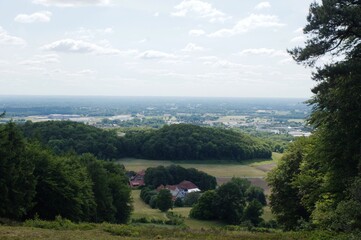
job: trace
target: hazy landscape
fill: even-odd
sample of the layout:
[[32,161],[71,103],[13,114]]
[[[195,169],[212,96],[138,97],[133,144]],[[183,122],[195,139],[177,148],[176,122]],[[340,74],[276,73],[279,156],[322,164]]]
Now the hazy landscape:
[[361,238],[361,0],[256,1],[174,0],[163,1],[153,0],[48,0],[0,1],[0,239],[273,239],[356,240]]

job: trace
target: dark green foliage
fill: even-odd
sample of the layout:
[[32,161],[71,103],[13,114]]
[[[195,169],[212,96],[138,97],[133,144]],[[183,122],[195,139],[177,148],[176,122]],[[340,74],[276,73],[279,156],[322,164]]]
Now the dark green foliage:
[[122,146],[120,141],[115,132],[106,131],[80,123],[68,121],[49,121],[37,123],[26,122],[22,127],[25,136],[30,139],[35,139],[39,141],[43,144],[50,147],[56,154],[63,154],[74,150],[77,154],[90,153],[99,158],[108,159],[119,158],[121,155],[121,150]]
[[176,200],[174,202],[174,206],[177,207],[183,207],[184,205],[183,200],[180,198],[176,198]]
[[140,195],[140,197],[146,204],[150,204],[150,200],[154,197],[152,196],[157,196],[158,194],[159,193],[155,190],[153,190],[147,187],[143,187],[145,188],[142,188]]
[[297,141],[275,170],[271,174],[269,178],[273,191],[270,198],[272,209],[276,214],[279,221],[285,225],[288,229],[296,227],[298,223],[310,220],[307,224],[322,228],[344,231],[353,231],[361,227],[361,213],[360,202],[350,194],[354,188],[360,175],[361,157],[361,93],[361,2],[352,0],[323,0],[322,3],[316,2],[311,4],[308,19],[308,23],[304,29],[304,33],[309,35],[304,47],[299,47],[290,51],[296,61],[312,67],[321,56],[337,56],[328,64],[317,68],[313,75],[313,79],[318,83],[311,91],[315,94],[309,102],[314,107],[308,122],[315,128],[313,140],[303,140]]
[[152,195],[149,202],[149,206],[153,209],[156,209],[157,207],[157,195]]
[[191,192],[193,193],[189,193],[185,196],[184,201],[184,206],[189,207],[193,207],[194,204],[197,203],[197,202],[201,195],[201,193],[197,192]]
[[265,143],[261,141],[244,134],[228,130],[213,128],[201,127],[193,125],[182,124],[165,126],[156,131],[150,131],[143,133],[139,133],[127,134],[124,139],[125,150],[128,156],[135,156],[143,158],[154,159],[179,160],[206,160],[210,159],[231,160],[240,160],[258,158],[271,158],[271,148]]
[[251,221],[256,226],[262,221],[261,216],[263,212],[262,208],[263,208],[262,204],[256,199],[249,201],[246,193],[251,186],[249,181],[245,179],[234,178],[229,182],[224,184],[215,190],[205,192],[191,210],[190,217],[198,219],[209,220],[215,220],[217,219],[225,222],[229,224],[239,224],[243,221]]
[[214,201],[217,196],[216,192],[213,190],[209,190],[202,194],[198,201],[193,207],[190,212],[190,217],[192,218],[204,220],[212,220],[217,219],[217,216],[215,210],[216,210],[216,206],[214,202]]
[[109,180],[107,171],[103,167],[101,162],[98,161],[93,157],[89,155],[86,155],[82,157],[84,160],[93,183],[93,189],[96,205],[96,214],[92,217],[92,221],[99,222],[107,221],[108,222],[115,222],[115,215],[116,209],[113,204],[113,198],[109,184]]
[[33,209],[28,213],[28,217],[38,214],[43,219],[53,219],[58,215],[76,221],[89,221],[91,216],[94,212],[95,206],[94,197],[92,189],[92,182],[85,167],[78,161],[71,157],[58,157],[54,156],[46,150],[42,150],[39,146],[34,145],[29,148],[32,154],[32,160],[35,165],[34,176],[36,176],[38,181],[36,188],[36,195],[34,201],[36,203]]
[[128,186],[128,179],[124,173],[125,171],[124,167],[121,165],[108,162],[103,163],[103,164],[108,173],[109,186],[113,199],[113,204],[116,210],[115,215],[115,222],[120,223],[124,223],[128,222],[132,209],[131,201],[132,203],[131,196],[131,190]]
[[254,226],[258,226],[263,220],[261,217],[261,216],[263,213],[263,208],[262,204],[258,201],[254,199],[255,200],[250,201],[244,210],[243,217],[244,220],[247,220],[251,222]]
[[264,206],[268,205],[267,204],[266,199],[265,193],[264,195],[264,190],[262,188],[255,186],[250,186],[247,190],[245,194],[246,194],[247,200],[248,201],[256,200]]
[[33,174],[34,168],[34,164],[29,159],[28,153],[26,148],[26,144],[18,128],[14,123],[11,122],[7,124],[0,126],[0,217],[4,217],[14,219],[21,219],[27,212],[27,211],[33,207],[33,200],[35,193],[36,180]]
[[315,2],[311,4],[309,14],[307,18],[308,23],[303,30],[310,37],[306,42],[306,46],[302,48],[298,47],[290,51],[296,61],[302,63],[309,65],[313,65],[321,56],[328,54],[336,55],[345,54],[347,58],[358,56],[360,49],[361,27],[360,23],[361,21],[360,11],[361,13],[361,3],[357,0],[323,0],[322,3]]
[[216,208],[214,210],[217,214],[218,218],[230,224],[239,224],[243,217],[243,211],[246,205],[245,190],[241,187],[235,182],[231,181],[226,183],[219,187],[216,191],[217,195],[214,200]]
[[49,121],[36,123],[26,122],[22,127],[25,136],[29,139],[35,139],[49,147],[57,154],[62,154],[73,151],[78,154],[91,153],[97,157],[103,159],[113,159],[126,156],[131,157],[154,159],[181,160],[206,160],[210,159],[231,160],[240,160],[258,158],[271,158],[271,147],[263,141],[249,136],[242,133],[229,130],[202,127],[184,124],[165,126],[156,131],[128,131],[124,138],[117,137],[116,133],[111,131],[106,131],[80,123],[68,121]]
[[169,220],[166,221],[165,224],[170,225],[183,225],[184,223],[184,217],[182,215],[169,211],[166,214],[166,215]]
[[306,209],[301,203],[301,197],[299,193],[299,189],[294,182],[300,172],[300,166],[305,153],[306,145],[311,144],[311,140],[306,138],[300,138],[290,145],[288,150],[282,158],[278,165],[268,176],[267,181],[272,188],[272,192],[270,196],[270,203],[273,213],[275,213],[278,222],[284,225],[285,229],[293,229],[297,226],[297,222],[301,219],[309,219],[309,214]]
[[110,162],[103,162],[98,160],[93,156],[89,154],[86,154],[81,157],[81,160],[86,166],[93,183],[93,189],[96,205],[96,212],[92,217],[92,221],[99,222],[107,221],[110,222],[124,223],[128,221],[132,208],[130,204],[131,202],[131,195],[124,169],[120,166]]
[[43,219],[54,219],[58,215],[74,221],[106,221],[124,223],[129,219],[131,208],[130,190],[124,168],[113,163],[100,161],[90,154],[81,157],[71,154],[60,156],[55,155],[49,150],[45,149],[37,143],[27,143],[13,122],[0,127],[0,217],[6,217],[12,219],[20,219],[38,216]]
[[157,198],[157,208],[163,212],[165,212],[172,208],[173,204],[172,199],[172,195],[168,189],[163,189],[159,191]]
[[155,188],[161,185],[173,185],[178,184],[183,181],[186,180],[193,182],[195,185],[203,191],[206,190],[215,189],[216,185],[217,185],[216,178],[203,172],[193,168],[187,169],[182,167],[178,165],[172,165],[166,167],[160,166],[153,168],[148,168],[145,173],[144,180],[146,185],[151,186]]

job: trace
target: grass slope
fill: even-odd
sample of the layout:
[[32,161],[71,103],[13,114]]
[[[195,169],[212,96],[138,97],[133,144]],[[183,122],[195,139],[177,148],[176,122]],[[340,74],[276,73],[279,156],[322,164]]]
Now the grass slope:
[[0,226],[0,239],[5,240],[25,239],[28,240],[41,240],[45,239],[60,240],[66,239],[79,240],[98,239],[96,240],[129,239],[147,240],[150,239],[167,239],[171,240],[186,239],[190,239],[195,240],[200,239],[217,240],[221,239],[226,240],[246,239],[251,240],[255,239],[262,240],[289,240],[293,239],[304,240],[308,239],[329,240],[336,239],[340,240],[353,239],[360,239],[355,236],[325,232],[281,232],[265,233],[242,231],[243,230],[231,231],[218,228],[207,230],[194,230],[182,228],[169,228],[153,226],[137,226],[123,225],[101,224],[96,224],[87,229],[79,229],[75,228],[70,230],[66,228],[61,228],[56,230],[52,229],[47,229],[35,227],[11,226]]

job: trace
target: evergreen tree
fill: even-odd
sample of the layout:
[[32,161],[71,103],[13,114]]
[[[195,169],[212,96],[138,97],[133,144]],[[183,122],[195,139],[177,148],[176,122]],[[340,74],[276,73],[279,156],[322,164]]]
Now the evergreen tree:
[[12,121],[4,126],[0,126],[0,216],[15,219],[20,219],[25,216],[28,210],[32,208],[34,203],[33,201],[35,194],[36,179],[33,174],[34,168],[34,164],[29,159],[26,150],[26,144],[17,126]]
[[[272,209],[280,221],[290,228],[295,228],[297,219],[311,219],[312,223],[322,228],[332,228],[336,230],[348,230],[358,228],[361,224],[360,218],[355,217],[361,215],[361,208],[355,208],[352,214],[346,206],[355,206],[359,204],[349,193],[360,177],[361,155],[361,49],[361,2],[357,0],[324,0],[320,2],[315,2],[311,4],[306,26],[303,30],[307,37],[304,47],[297,47],[289,51],[297,62],[310,66],[316,66],[318,58],[325,57],[331,60],[323,66],[319,65],[313,74],[313,79],[318,83],[312,90],[314,95],[309,102],[314,108],[308,122],[315,128],[314,135],[315,139],[311,147],[307,144],[300,146],[300,150],[290,149],[290,154],[286,155],[279,166],[270,175],[270,184],[272,188],[271,201]],[[352,223],[333,224],[340,221],[340,216],[348,216],[356,221]],[[293,204],[289,204],[287,196],[293,200]],[[298,152],[298,156],[294,155]]]

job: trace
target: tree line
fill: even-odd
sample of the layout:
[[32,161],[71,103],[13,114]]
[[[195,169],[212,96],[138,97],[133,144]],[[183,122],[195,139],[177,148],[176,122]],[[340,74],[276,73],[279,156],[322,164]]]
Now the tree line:
[[185,180],[193,182],[199,189],[203,191],[208,190],[215,189],[217,185],[216,178],[202,171],[200,171],[194,168],[190,168],[186,169],[178,165],[172,165],[166,166],[151,167],[146,169],[144,179],[145,184],[151,188],[156,188],[161,185],[175,185]]
[[308,123],[315,129],[312,138],[300,138],[292,144],[276,169],[269,175],[268,180],[272,188],[272,193],[270,197],[272,210],[276,215],[277,219],[286,229],[315,228],[327,229],[337,231],[355,231],[361,229],[361,105],[361,0],[325,0],[311,3],[307,23],[303,30],[307,37],[304,47],[297,47],[289,51],[297,62],[313,68],[320,58],[329,59],[328,63],[319,65],[313,73],[313,79],[317,83],[312,90],[313,96],[308,102],[314,107]]
[[128,131],[124,137],[118,137],[114,131],[106,131],[80,123],[65,121],[50,121],[46,122],[35,123],[27,122],[21,127],[26,137],[30,139],[35,139],[52,149],[55,153],[62,154],[73,151],[78,154],[91,153],[99,158],[106,159],[115,159],[123,157],[132,157],[149,159],[172,160],[207,160],[211,159],[226,160],[235,160],[239,161],[247,159],[262,158],[271,158],[271,146],[265,142],[257,138],[238,132],[228,130],[184,124],[165,126],[158,130],[140,131]]
[[53,219],[59,215],[70,220],[76,221],[124,223],[128,221],[132,209],[130,190],[123,166],[109,162],[101,161],[91,154],[77,155],[69,153],[61,156],[55,154],[50,150],[45,148],[39,143],[26,141],[20,130],[13,122],[0,126],[0,217],[18,220],[23,220],[37,216],[43,219]]

